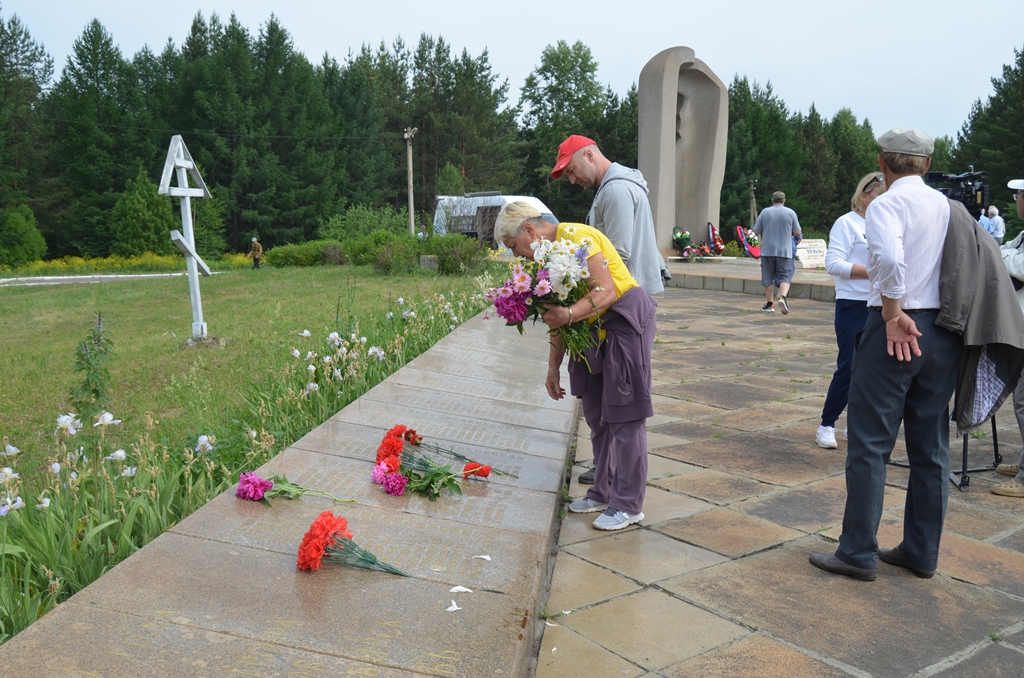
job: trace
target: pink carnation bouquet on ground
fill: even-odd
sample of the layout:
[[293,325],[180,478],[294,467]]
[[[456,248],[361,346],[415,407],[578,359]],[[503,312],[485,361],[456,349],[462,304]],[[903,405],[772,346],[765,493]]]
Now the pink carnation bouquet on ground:
[[[588,255],[592,243],[585,239],[582,244],[566,239],[556,241],[541,240],[532,244],[535,260],[517,259],[511,266],[511,276],[502,287],[488,289],[484,296],[486,300],[494,304],[497,314],[510,326],[515,326],[522,333],[522,323],[528,319],[538,320],[545,311],[543,304],[570,306],[590,294],[586,281],[589,276]],[[584,353],[598,344],[587,323],[576,322],[554,330],[561,338],[566,350],[573,359],[585,361]]]
[[337,502],[352,502],[356,500],[346,500],[340,499],[325,491],[309,489],[291,482],[283,475],[273,474],[270,479],[261,478],[254,472],[243,472],[240,476],[236,492],[236,497],[250,501],[258,501],[270,506],[269,499],[280,496],[290,499],[295,499],[303,495],[327,497]]

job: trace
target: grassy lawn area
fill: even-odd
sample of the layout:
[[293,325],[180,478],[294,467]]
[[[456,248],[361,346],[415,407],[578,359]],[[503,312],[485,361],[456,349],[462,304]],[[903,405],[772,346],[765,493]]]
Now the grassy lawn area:
[[[85,339],[99,310],[116,352],[109,364],[111,375],[109,410],[125,423],[114,432],[125,447],[145,431],[147,411],[160,423],[151,433],[154,442],[178,448],[194,444],[199,434],[239,434],[240,422],[233,420],[250,385],[276,380],[292,361],[291,349],[320,351],[329,332],[359,332],[373,345],[379,336],[383,346],[395,321],[385,321],[385,313],[415,306],[418,301],[440,293],[454,293],[453,299],[476,291],[472,277],[439,276],[425,270],[403,277],[382,277],[363,267],[339,266],[333,267],[233,270],[200,280],[204,314],[214,345],[187,346],[192,321],[186,277],[70,285],[0,288],[0,336],[5,337],[0,355],[0,435],[24,452],[19,461],[23,472],[47,467],[45,460],[52,452],[57,415],[70,411],[69,392],[83,378],[72,371],[74,347]],[[396,303],[399,296],[408,301],[404,306]],[[299,336],[307,328],[312,338]]]

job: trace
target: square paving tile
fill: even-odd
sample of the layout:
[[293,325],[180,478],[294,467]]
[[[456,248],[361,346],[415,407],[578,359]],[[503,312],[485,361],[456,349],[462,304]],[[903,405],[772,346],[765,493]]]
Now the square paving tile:
[[655,413],[678,418],[682,420],[691,421],[715,417],[722,413],[722,408],[714,407],[694,402],[661,396],[653,396]]
[[734,558],[740,557],[769,547],[785,541],[803,536],[803,533],[783,527],[774,523],[724,508],[717,508],[696,515],[671,521],[658,526],[656,530],[670,536],[722,554]]
[[877,676],[908,676],[986,638],[991,630],[1006,628],[1024,617],[1024,602],[998,592],[942,576],[926,580],[884,570],[875,582],[863,582],[822,572],[808,563],[809,554],[831,552],[835,546],[812,536],[752,556],[662,582],[663,587],[704,608],[798,646]]
[[712,508],[712,505],[700,500],[669,492],[653,487],[648,486],[646,490],[643,511],[645,517],[641,524],[648,526],[658,524],[666,521],[691,515]]
[[[803,486],[787,489],[768,496],[750,500],[734,507],[739,511],[788,527],[806,532],[817,532],[826,527],[841,524],[846,504],[846,491],[845,476],[840,475]],[[884,508],[901,507],[905,501],[905,491],[886,486],[883,504]]]
[[[584,676],[588,678],[629,678],[645,673],[642,669],[580,635],[564,625],[544,627],[544,633],[538,657],[535,678],[567,678],[571,676]],[[561,622],[560,617],[555,622]]]
[[736,384],[720,381],[708,381],[706,382],[680,384],[668,386],[656,386],[654,391],[661,395],[665,395],[683,400],[689,400],[713,407],[736,410],[774,400],[774,396],[772,391],[743,384]]
[[669,578],[687,572],[724,562],[726,558],[716,553],[675,540],[650,530],[640,529],[615,532],[601,538],[565,546],[562,550],[640,582],[647,584]]
[[662,425],[657,428],[656,432],[680,439],[680,443],[689,443],[735,435],[743,432],[730,426],[730,415],[716,417],[714,424],[711,420],[703,421],[680,421]]
[[793,648],[761,634],[755,634],[669,668],[663,673],[672,678],[704,678],[710,676],[756,676],[760,678],[846,678],[847,673],[806,655]]
[[[567,512],[567,508],[561,523],[558,542],[560,547],[594,539],[605,537],[610,533],[598,530],[591,525],[600,512],[583,514]],[[641,529],[635,524],[616,532],[620,534]]]
[[587,562],[568,553],[560,553],[557,559],[546,604],[549,616],[554,616],[563,611],[571,611],[639,590],[641,587],[631,580]]
[[720,505],[727,504],[761,494],[777,491],[779,486],[769,485],[743,477],[708,469],[700,469],[689,473],[655,480],[652,484],[665,489],[682,493]]
[[562,623],[611,651],[648,670],[659,670],[749,634],[744,628],[657,590],[648,590],[637,594],[617,599],[573,614],[562,619]]
[[699,467],[666,458],[659,456],[656,452],[648,453],[648,471],[647,478],[649,482],[658,480],[664,478],[674,477],[700,470]]
[[845,465],[845,460],[812,444],[782,440],[761,435],[745,434],[658,450],[660,455],[706,467],[727,471],[777,485],[794,485],[808,482],[843,472]]
[[788,424],[810,419],[817,421],[821,410],[793,403],[774,403],[769,406],[744,410],[741,415],[734,413],[720,417],[715,423],[721,423],[743,431],[757,431],[778,427],[783,424]]

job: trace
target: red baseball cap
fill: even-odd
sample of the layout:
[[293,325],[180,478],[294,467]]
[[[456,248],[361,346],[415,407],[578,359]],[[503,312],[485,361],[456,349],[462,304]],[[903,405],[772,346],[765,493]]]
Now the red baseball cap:
[[551,177],[555,179],[559,178],[575,152],[589,145],[596,145],[596,141],[580,135],[571,135],[559,145],[557,159],[554,167],[551,173]]

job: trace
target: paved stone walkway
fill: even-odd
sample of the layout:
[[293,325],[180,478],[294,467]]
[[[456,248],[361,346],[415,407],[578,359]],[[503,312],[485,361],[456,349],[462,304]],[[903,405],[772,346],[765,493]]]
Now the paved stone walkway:
[[[669,289],[659,312],[659,332],[654,354],[656,416],[649,420],[650,468],[644,522],[617,533],[598,532],[589,526],[595,515],[567,514],[562,521],[557,559],[546,607],[550,625],[543,628],[536,678],[651,676],[1024,676],[1024,501],[991,495],[988,487],[1003,478],[992,472],[972,474],[969,492],[951,491],[938,575],[929,581],[882,563],[877,581],[868,583],[826,574],[807,563],[810,553],[834,551],[845,501],[843,419],[838,423],[840,450],[822,450],[813,441],[835,358],[831,303],[792,300],[790,315],[760,313],[762,299],[745,294]],[[899,542],[907,470],[891,466],[880,544],[891,547]],[[1013,459],[1022,444],[1009,405],[997,416],[1002,453]],[[591,460],[587,427],[582,421],[570,494],[576,498],[586,490],[574,481]],[[991,433],[970,441],[971,465],[992,464]],[[955,441],[953,467],[959,467],[960,441]],[[901,440],[892,458],[905,459]]]

